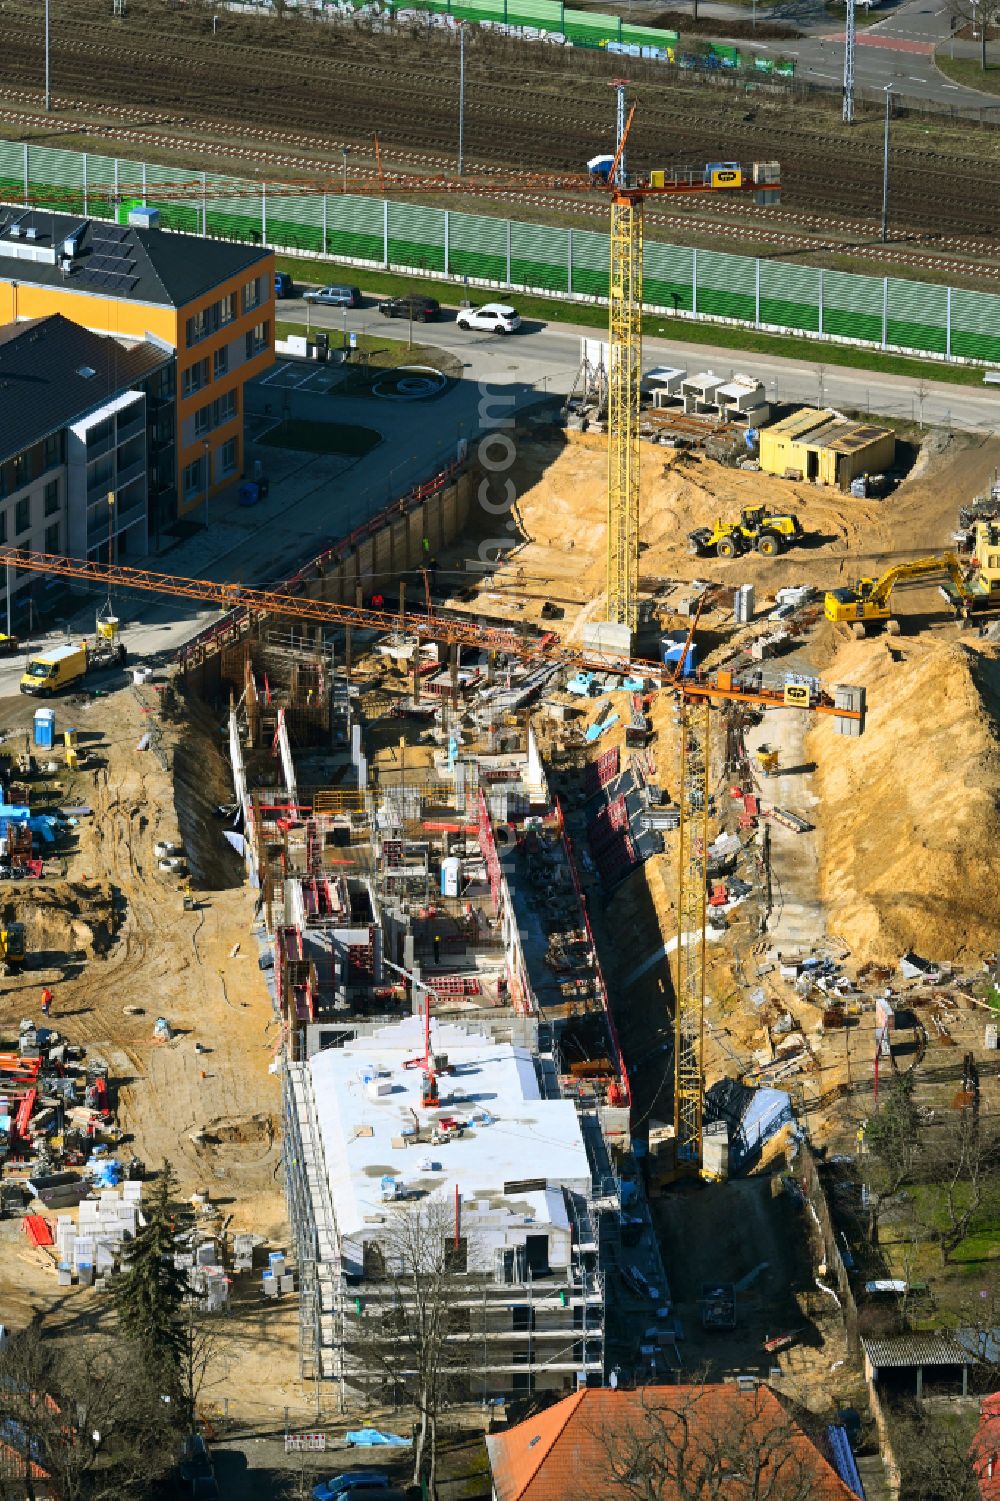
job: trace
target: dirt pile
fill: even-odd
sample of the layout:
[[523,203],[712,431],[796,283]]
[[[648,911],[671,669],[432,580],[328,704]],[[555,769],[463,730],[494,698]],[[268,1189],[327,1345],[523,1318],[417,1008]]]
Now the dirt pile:
[[106,957],[114,944],[123,914],[122,903],[116,900],[113,887],[108,880],[80,881],[71,882],[61,881],[13,889],[11,898],[2,904],[3,918],[24,923],[29,954],[37,956],[50,952],[82,958]]
[[1000,653],[997,648],[975,649],[952,640],[907,641],[900,661],[893,661],[883,641],[852,642],[838,653],[832,679],[867,684],[870,704],[866,732],[859,741],[834,735],[832,723],[823,723],[810,735],[810,753],[815,756],[820,795],[821,879],[830,933],[843,938],[855,961],[893,961],[910,948],[932,959],[970,961],[996,950],[996,892],[1000,877],[1000,738]]
[[[726,467],[704,457],[643,443],[641,456],[640,587],[651,588],[662,579],[709,578],[722,584],[755,583],[762,597],[805,578],[830,586],[839,579],[844,553],[860,547],[888,548],[885,507],[831,490]],[[541,603],[548,599],[565,607],[567,621],[578,630],[585,619],[600,618],[606,579],[607,442],[604,436],[571,432],[554,439],[523,439],[518,448],[518,517],[526,540],[503,570],[483,583],[480,599],[493,614],[501,603],[517,617],[539,622]],[[769,511],[796,513],[808,535],[807,543],[772,561],[753,554],[730,561],[690,556],[687,534],[720,518],[734,518],[742,507],[764,503]]]

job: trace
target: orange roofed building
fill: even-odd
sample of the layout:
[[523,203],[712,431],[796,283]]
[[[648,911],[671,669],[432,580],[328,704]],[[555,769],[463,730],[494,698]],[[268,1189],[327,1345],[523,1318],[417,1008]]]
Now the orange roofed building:
[[653,1495],[660,1501],[687,1501],[696,1496],[725,1496],[727,1501],[745,1501],[764,1494],[774,1501],[858,1501],[854,1494],[766,1386],[744,1391],[728,1382],[720,1385],[648,1387],[636,1390],[584,1389],[504,1432],[486,1438],[495,1501],[630,1501]]

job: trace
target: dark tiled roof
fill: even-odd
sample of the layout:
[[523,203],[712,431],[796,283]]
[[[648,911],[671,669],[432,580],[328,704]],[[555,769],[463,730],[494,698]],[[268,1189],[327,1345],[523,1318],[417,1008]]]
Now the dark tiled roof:
[[898,1368],[937,1365],[974,1365],[977,1358],[961,1345],[952,1335],[943,1333],[913,1333],[873,1338],[863,1337],[861,1343],[872,1366],[877,1369]]
[[[253,268],[272,252],[265,249],[191,235],[116,225],[111,222],[4,205],[0,210],[0,280],[64,287],[80,292],[180,308],[205,294],[230,277]],[[77,233],[78,252],[68,277],[57,265],[5,253],[5,246],[61,252],[66,238]]]
[[100,336],[58,315],[7,325],[0,329],[0,459],[8,458],[88,412],[170,360],[173,354],[147,342],[128,348],[111,338]]

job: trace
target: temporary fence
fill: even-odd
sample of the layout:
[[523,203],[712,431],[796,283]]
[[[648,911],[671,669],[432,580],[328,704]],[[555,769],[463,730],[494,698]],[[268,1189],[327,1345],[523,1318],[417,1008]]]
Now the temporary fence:
[[[359,196],[281,193],[246,180],[21,143],[0,142],[0,197],[70,212],[109,215],[108,193],[121,200],[119,214],[126,217],[130,200],[159,207],[166,228],[271,246],[292,253],[321,256],[396,272],[424,274],[481,285],[591,302],[607,298],[608,234]],[[647,310],[953,360],[1000,362],[1000,295],[890,277],[873,277],[646,240],[644,257],[644,294]],[[191,196],[176,202],[157,193],[185,187]]]

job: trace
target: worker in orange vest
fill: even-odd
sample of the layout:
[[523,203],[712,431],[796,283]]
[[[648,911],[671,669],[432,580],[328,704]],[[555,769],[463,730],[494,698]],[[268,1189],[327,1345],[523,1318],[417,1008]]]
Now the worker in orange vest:
[[43,1015],[46,1017],[50,1016],[53,998],[51,990],[47,986],[43,988],[41,996],[41,1007]]

